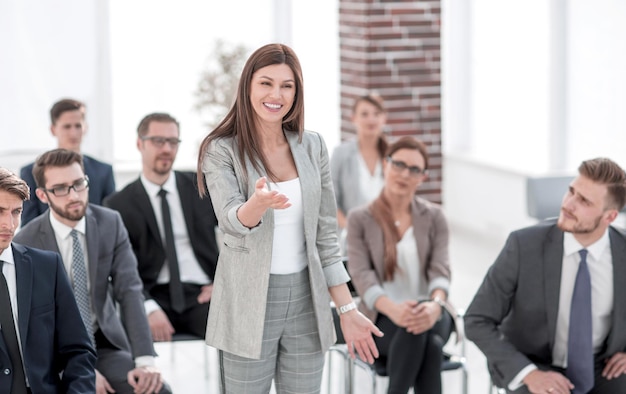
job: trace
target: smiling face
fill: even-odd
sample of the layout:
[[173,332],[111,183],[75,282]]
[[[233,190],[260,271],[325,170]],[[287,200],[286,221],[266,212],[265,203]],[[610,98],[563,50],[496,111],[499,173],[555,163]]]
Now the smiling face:
[[403,197],[413,196],[426,177],[425,173],[413,174],[410,170],[411,167],[418,167],[424,171],[426,165],[425,160],[421,153],[416,149],[408,149],[404,148],[396,151],[391,154],[391,160],[386,159],[384,166],[385,190],[390,196]]
[[62,186],[67,187],[75,185],[86,177],[79,163],[74,162],[71,165],[63,167],[47,167],[44,172],[45,180],[45,187],[36,189],[37,197],[43,202],[48,204],[52,212],[56,219],[70,227],[74,227],[78,221],[84,217],[86,211],[88,200],[88,187],[77,192],[74,188],[69,189],[69,194],[60,197],[44,189],[51,189]]
[[586,246],[594,242],[602,236],[609,225],[617,216],[618,213],[616,209],[611,209],[607,207],[607,186],[593,181],[585,176],[580,175],[573,180],[563,198],[560,213],[557,224],[561,230],[572,233],[575,237],[582,245]]
[[261,68],[254,73],[251,80],[249,97],[256,116],[256,121],[262,125],[276,127],[282,127],[283,118],[285,117],[292,107],[296,93],[296,85],[294,74],[289,66],[285,64],[277,64]]

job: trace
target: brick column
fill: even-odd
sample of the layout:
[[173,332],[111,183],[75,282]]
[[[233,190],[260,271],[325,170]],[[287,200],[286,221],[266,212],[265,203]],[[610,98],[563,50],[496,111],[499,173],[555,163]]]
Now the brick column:
[[441,1],[361,0],[339,0],[340,67],[341,71],[341,124],[342,140],[355,132],[350,119],[352,107],[356,97],[373,92],[377,93],[384,99],[388,114],[388,128],[391,140],[398,136],[413,135],[425,142],[429,149],[430,163],[429,178],[420,190],[420,194],[432,201],[441,203],[441,64],[440,59]]

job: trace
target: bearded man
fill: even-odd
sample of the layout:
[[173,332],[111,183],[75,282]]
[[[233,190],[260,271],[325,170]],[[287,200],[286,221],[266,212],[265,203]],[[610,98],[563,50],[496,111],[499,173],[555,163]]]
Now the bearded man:
[[155,354],[148,324],[143,307],[142,283],[137,271],[137,263],[129,241],[127,232],[118,212],[88,202],[89,179],[85,174],[81,155],[71,150],[57,149],[41,154],[34,163],[33,174],[37,185],[36,196],[49,206],[48,210],[24,226],[14,239],[20,243],[32,247],[56,252],[60,254],[72,285],[83,323],[96,350],[96,393],[171,393],[170,387],[164,383],[159,370],[155,366]]
[[611,226],[626,202],[626,176],[623,169],[609,159],[598,158],[582,162],[578,169],[579,174],[571,183],[563,198],[559,217],[511,233],[503,249],[488,272],[465,315],[466,334],[485,354],[493,381],[511,393],[544,393],[605,394],[626,392],[626,255],[626,238],[622,232]]
[[197,187],[195,172],[174,171],[173,166],[181,142],[179,121],[167,113],[152,113],[145,116],[138,125],[136,145],[142,157],[142,169],[140,177],[105,200],[104,205],[119,211],[129,234],[131,244],[138,262],[138,270],[144,285],[145,307],[154,341],[171,341],[173,333],[182,333],[204,338],[218,255],[216,236],[217,221],[210,198],[201,199]]

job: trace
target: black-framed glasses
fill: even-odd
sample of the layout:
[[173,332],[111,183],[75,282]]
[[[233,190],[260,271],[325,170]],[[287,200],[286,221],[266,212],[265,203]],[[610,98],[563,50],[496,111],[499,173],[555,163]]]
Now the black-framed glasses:
[[143,141],[150,140],[156,147],[161,148],[167,143],[168,144],[173,148],[177,148],[180,143],[182,142],[180,139],[172,137],[173,138],[169,138],[154,136],[143,136],[139,138]]
[[404,161],[393,160],[390,156],[386,158],[391,164],[392,168],[399,173],[403,172],[405,169],[409,169],[409,174],[414,177],[417,177],[423,174],[425,174],[426,170],[421,168],[418,166],[408,166]]
[[51,193],[57,197],[61,197],[69,195],[72,189],[77,193],[81,192],[85,190],[89,187],[89,179],[87,175],[83,179],[79,179],[69,186],[61,185],[48,189],[42,189],[45,191]]

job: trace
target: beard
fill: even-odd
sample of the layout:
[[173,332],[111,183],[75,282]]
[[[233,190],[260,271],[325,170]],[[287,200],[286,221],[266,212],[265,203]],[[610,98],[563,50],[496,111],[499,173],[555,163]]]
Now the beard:
[[571,224],[562,221],[560,216],[557,222],[558,228],[565,232],[568,232],[574,234],[586,234],[594,232],[600,226],[601,216],[599,216],[585,223],[577,221]]
[[[153,166],[152,171],[153,169],[153,172],[159,175],[165,175],[169,173],[171,171],[174,159],[173,157],[169,156],[165,156],[163,157],[157,158],[157,160]],[[158,159],[167,159],[172,161],[167,161],[165,162]]]
[[[77,211],[71,211],[67,209],[63,209],[61,206],[54,204],[49,198],[48,203],[51,210],[61,217],[68,220],[74,221],[78,221],[84,217],[86,212],[87,204],[81,201],[80,200],[81,208]],[[77,202],[72,202],[67,205],[76,203]]]

